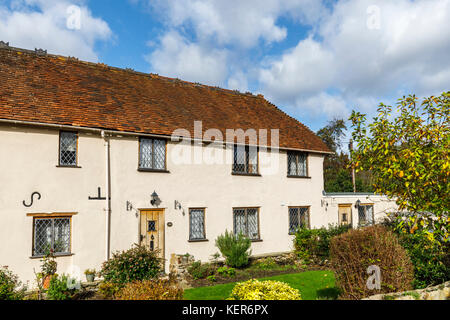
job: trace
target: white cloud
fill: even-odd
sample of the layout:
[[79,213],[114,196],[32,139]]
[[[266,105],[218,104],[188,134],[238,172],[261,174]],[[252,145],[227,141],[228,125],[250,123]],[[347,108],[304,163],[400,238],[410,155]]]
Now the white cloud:
[[160,46],[145,58],[151,65],[153,71],[162,75],[172,77],[177,77],[185,80],[213,85],[222,84],[225,80],[227,73],[227,50],[210,49],[190,42],[174,30],[165,34],[160,40]]
[[205,0],[150,0],[151,5],[158,10],[162,11],[167,23],[171,27],[179,27],[185,25],[193,28],[197,37],[201,40],[214,38],[219,45],[230,44],[246,47],[255,46],[260,39],[267,43],[277,42],[285,39],[287,32],[286,28],[277,24],[278,17],[289,16],[305,23],[318,20],[324,9],[320,1],[314,0],[286,0],[282,1],[276,0],[217,0],[213,1]]
[[[416,93],[420,95],[436,94],[449,89],[450,77],[450,0],[399,0],[395,1],[379,0],[376,4],[380,10],[380,28],[368,28],[368,19],[367,8],[375,3],[372,0],[350,0],[338,2],[330,13],[308,38],[300,41],[295,48],[287,51],[282,55],[261,68],[259,79],[267,96],[275,102],[305,108],[315,105],[328,115],[334,107],[335,111],[342,110],[344,100],[349,108],[361,103],[364,108],[369,108],[366,104],[399,94]],[[330,91],[337,92],[342,98],[332,103],[327,94]]]
[[[8,7],[6,4],[0,5],[0,40],[8,42],[13,46],[29,49],[40,48],[47,49],[49,53],[53,53],[70,56],[75,56],[81,59],[91,61],[97,61],[98,57],[94,49],[95,45],[98,41],[104,41],[112,38],[112,33],[107,23],[101,19],[94,17],[82,0],[13,0]],[[72,15],[68,8],[75,5],[80,8],[80,29],[72,29],[68,28],[67,19]]]

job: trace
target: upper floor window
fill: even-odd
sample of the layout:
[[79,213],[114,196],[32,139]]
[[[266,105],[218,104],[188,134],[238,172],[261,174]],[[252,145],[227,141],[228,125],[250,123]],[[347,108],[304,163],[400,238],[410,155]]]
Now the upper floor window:
[[309,220],[310,222],[309,213],[309,207],[290,207],[289,210],[289,234],[294,234],[298,229],[303,228],[309,228]]
[[166,141],[161,139],[140,138],[139,143],[140,148],[139,155],[139,169],[161,170],[162,171],[166,169]]
[[192,240],[203,240],[206,238],[205,233],[205,209],[190,209],[189,211],[190,229],[190,235],[189,239]]
[[70,254],[71,250],[71,217],[58,217],[56,218],[34,218],[33,223],[33,256],[43,256],[47,255],[51,252],[56,255]]
[[302,152],[298,152],[288,151],[287,155],[288,161],[288,176],[307,177],[308,173],[307,162],[307,154]]
[[74,132],[61,131],[59,138],[59,166],[77,166],[77,157],[78,137],[78,133]]
[[234,222],[234,234],[238,235],[241,233],[248,237],[249,239],[254,240],[260,240],[259,219],[259,208],[233,208]]
[[253,146],[234,145],[233,169],[233,173],[242,174],[251,174],[258,175],[258,147]]
[[374,208],[373,204],[362,204],[358,206],[358,210],[359,226],[363,226],[372,225],[374,222]]

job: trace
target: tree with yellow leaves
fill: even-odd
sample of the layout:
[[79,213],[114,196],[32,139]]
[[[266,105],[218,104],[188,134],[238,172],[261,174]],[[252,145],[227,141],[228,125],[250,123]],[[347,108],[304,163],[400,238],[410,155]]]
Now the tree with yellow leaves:
[[352,136],[357,146],[352,153],[352,165],[358,170],[370,170],[373,177],[374,188],[377,194],[383,194],[396,199],[400,209],[410,213],[407,219],[399,219],[399,228],[408,227],[408,231],[414,231],[418,228],[430,230],[429,237],[446,243],[449,239],[450,220],[448,216],[450,205],[450,161],[449,157],[450,143],[450,124],[449,120],[450,106],[450,91],[436,97],[425,98],[420,104],[416,95],[400,98],[394,111],[392,107],[384,104],[380,104],[377,115],[371,123],[367,122],[366,115],[353,111],[351,118],[353,131]]

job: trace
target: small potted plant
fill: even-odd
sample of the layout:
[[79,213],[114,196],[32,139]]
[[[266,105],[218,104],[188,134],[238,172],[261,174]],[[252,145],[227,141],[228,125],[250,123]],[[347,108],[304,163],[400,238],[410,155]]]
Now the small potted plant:
[[48,289],[52,277],[55,276],[57,269],[57,263],[54,258],[51,250],[50,253],[44,257],[41,261],[42,261],[41,269],[41,273],[40,273],[43,286],[44,289]]
[[88,282],[94,282],[96,273],[95,269],[87,269],[87,271],[86,269],[84,273],[86,276],[87,283]]

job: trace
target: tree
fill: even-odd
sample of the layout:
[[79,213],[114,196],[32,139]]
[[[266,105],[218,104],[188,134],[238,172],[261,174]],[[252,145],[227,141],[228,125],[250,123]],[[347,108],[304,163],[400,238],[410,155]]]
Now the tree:
[[[450,188],[449,184],[450,166],[449,152],[450,148],[450,127],[449,123],[450,103],[450,92],[445,92],[441,96],[425,98],[420,105],[416,96],[412,95],[399,99],[393,116],[393,107],[380,104],[378,110],[378,116],[374,117],[372,123],[367,123],[366,115],[353,111],[351,117],[353,131],[352,136],[357,146],[352,154],[353,164],[357,170],[371,170],[376,193],[383,194],[396,199],[400,209],[414,213],[408,220],[410,224],[414,224],[416,228],[426,228],[431,222],[435,231],[429,233],[430,239],[439,236],[443,241],[448,241],[450,228],[450,220],[448,214],[450,203]],[[428,216],[432,215],[431,219],[424,219],[424,215]]]
[[[341,150],[345,133],[347,127],[343,119],[335,119],[328,122],[326,126],[318,131],[317,134],[331,150],[336,153],[326,156],[324,163],[324,188],[326,192],[353,192],[353,187],[351,173],[349,165],[350,161],[348,155]],[[370,184],[370,175],[366,172],[361,172],[356,177],[356,189],[360,192],[372,192],[372,188]]]

